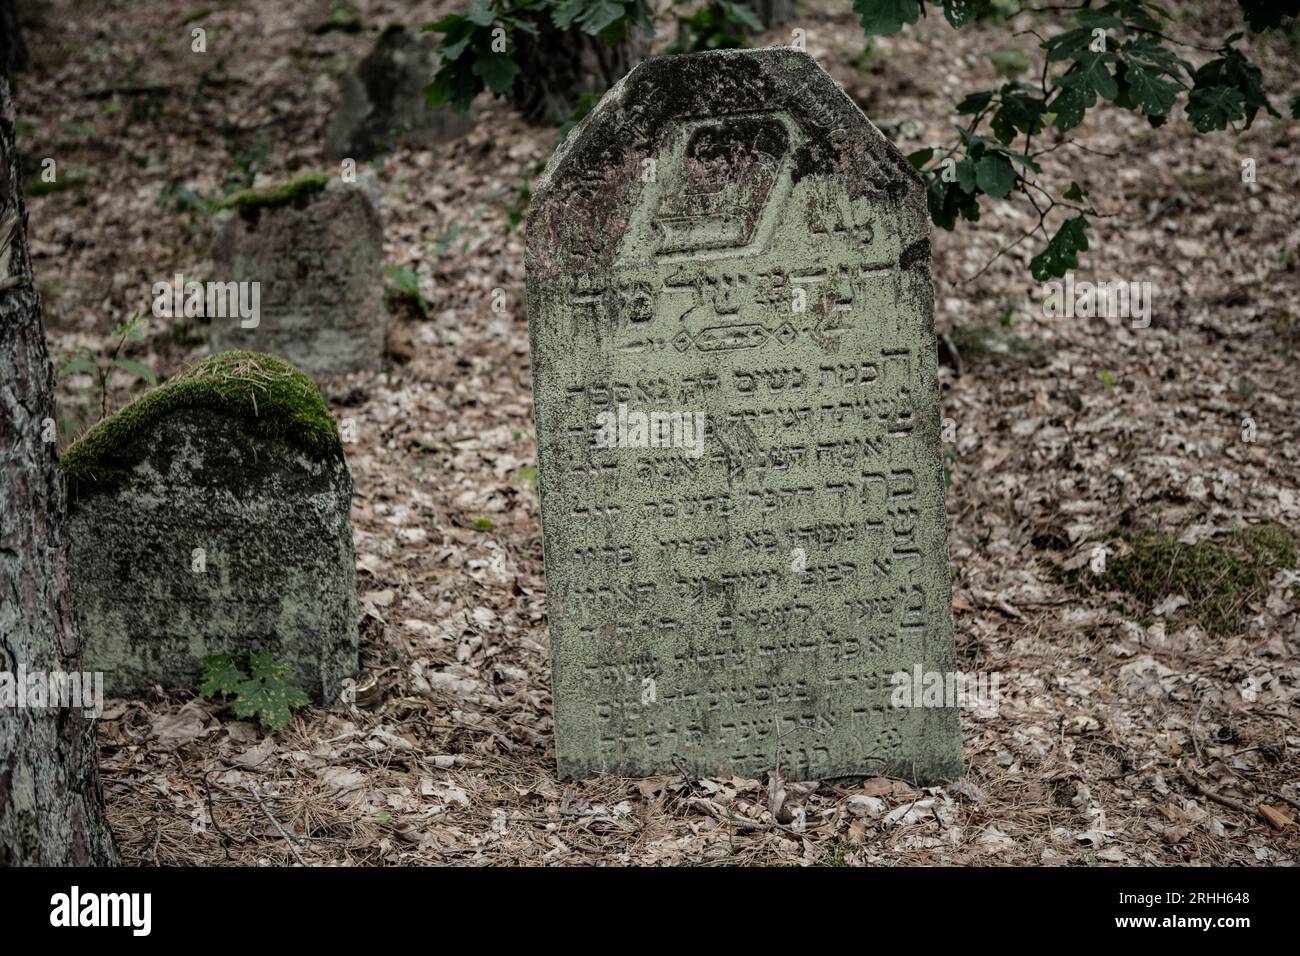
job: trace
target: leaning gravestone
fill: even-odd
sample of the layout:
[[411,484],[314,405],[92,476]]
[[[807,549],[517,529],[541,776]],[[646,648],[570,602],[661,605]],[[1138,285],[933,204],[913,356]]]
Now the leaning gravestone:
[[209,336],[214,351],[250,349],[277,354],[309,373],[322,374],[372,369],[381,365],[387,323],[382,290],[383,249],[380,216],[367,190],[358,183],[345,183],[336,177],[317,175],[237,193],[223,201],[213,254],[216,283],[257,283],[260,308],[255,321],[221,317],[212,317]]
[[713,52],[646,60],[613,89],[555,153],[534,196],[527,237],[527,274],[551,642],[556,750],[560,774],[686,772],[753,776],[778,765],[788,777],[819,778],[883,771],[929,782],[961,773],[960,733],[954,707],[893,707],[893,675],[953,671],[955,662],[941,462],[927,218],[923,184],[905,160],[810,57],[793,49]]
[[395,24],[382,33],[373,49],[354,70],[344,74],[340,81],[340,101],[326,129],[326,153],[330,158],[365,160],[390,149],[399,142],[426,147],[459,136],[473,127],[473,120],[444,107],[432,108],[427,105],[423,88],[431,82],[438,68],[437,38],[433,33],[415,34]]
[[169,688],[196,688],[203,656],[262,652],[292,665],[302,689],[318,702],[334,702],[357,669],[358,641],[355,566],[350,520],[351,480],[336,424],[311,381],[283,361],[255,353],[226,353],[204,360],[105,420],[67,450],[60,464],[69,477],[70,576],[87,669],[104,672],[106,692],[114,696],[138,695],[156,684]]

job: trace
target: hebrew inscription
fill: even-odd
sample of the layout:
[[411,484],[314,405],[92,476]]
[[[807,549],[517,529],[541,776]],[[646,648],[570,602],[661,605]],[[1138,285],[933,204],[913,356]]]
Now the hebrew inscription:
[[922,185],[899,154],[808,56],[793,50],[719,52],[646,61],[610,92],[550,162],[529,221],[528,283],[559,768],[565,776],[681,770],[754,776],[779,765],[788,776],[814,779],[887,771],[925,782],[960,773],[960,738],[954,709],[892,706],[891,674],[954,669],[927,229]]

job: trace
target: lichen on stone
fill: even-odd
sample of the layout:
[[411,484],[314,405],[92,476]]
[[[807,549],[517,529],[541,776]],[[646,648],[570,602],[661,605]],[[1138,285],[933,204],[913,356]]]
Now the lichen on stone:
[[269,186],[251,188],[239,191],[223,198],[214,205],[213,210],[235,209],[243,213],[293,204],[325,189],[330,179],[326,174],[308,174],[289,181]]
[[338,425],[310,378],[288,363],[267,354],[244,351],[218,353],[193,365],[98,424],[66,450],[59,465],[64,472],[81,483],[105,484],[123,476],[127,469],[113,453],[154,426],[165,415],[183,408],[210,408],[241,420],[250,434],[266,440],[282,442],[325,464],[344,460]]

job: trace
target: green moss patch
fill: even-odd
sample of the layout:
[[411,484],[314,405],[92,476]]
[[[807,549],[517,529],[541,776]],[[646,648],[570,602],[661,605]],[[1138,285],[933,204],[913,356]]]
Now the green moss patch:
[[194,364],[163,385],[152,390],[103,421],[67,449],[59,465],[76,481],[99,485],[122,477],[127,470],[114,455],[114,451],[153,428],[160,418],[181,408],[210,408],[241,419],[250,433],[262,439],[282,442],[324,462],[344,460],[338,426],[313,382],[291,365],[268,354],[234,351],[217,354]]
[[1115,590],[1126,592],[1151,607],[1171,595],[1183,595],[1190,603],[1182,610],[1213,636],[1226,636],[1237,632],[1242,624],[1249,604],[1262,602],[1267,594],[1268,582],[1277,571],[1296,566],[1295,540],[1290,533],[1274,525],[1241,528],[1230,535],[1206,540],[1190,545],[1179,542],[1179,534],[1142,530],[1121,538],[1128,545],[1122,554],[1108,560],[1105,572],[1096,575],[1085,567],[1072,576],[1082,591]]
[[309,174],[287,182],[264,187],[246,189],[224,197],[213,206],[214,211],[225,209],[235,209],[243,213],[250,213],[256,210],[279,207],[299,203],[325,189],[330,179],[326,174]]
[[950,335],[952,343],[967,366],[990,366],[994,368],[1031,367],[1043,364],[1048,357],[1047,350],[1042,344],[1018,336],[999,323],[992,322],[981,324],[955,326]]

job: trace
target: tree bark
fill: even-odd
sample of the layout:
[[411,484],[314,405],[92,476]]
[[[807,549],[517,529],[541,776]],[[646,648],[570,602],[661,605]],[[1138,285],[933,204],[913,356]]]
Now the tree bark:
[[[26,235],[27,217],[21,193],[20,165],[14,142],[15,116],[7,77],[0,71],[0,669],[16,681],[19,674],[80,673],[80,645],[66,580],[65,492],[56,468],[57,442],[53,440],[52,369],[47,350],[38,295],[34,287]],[[118,852],[106,821],[98,773],[93,721],[78,708],[12,706],[0,701],[0,865],[104,865],[118,863]]]
[[0,73],[11,73],[26,69],[28,62],[28,55],[19,29],[14,0],[0,0]]
[[515,103],[525,120],[536,125],[561,125],[570,118],[583,94],[602,94],[645,56],[648,48],[647,37],[642,31],[632,28],[625,42],[607,48],[599,38],[587,34],[576,28],[561,31],[543,17],[538,23],[539,31],[536,37],[524,31],[518,31],[515,59],[521,68],[515,79],[514,90]]

